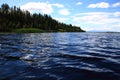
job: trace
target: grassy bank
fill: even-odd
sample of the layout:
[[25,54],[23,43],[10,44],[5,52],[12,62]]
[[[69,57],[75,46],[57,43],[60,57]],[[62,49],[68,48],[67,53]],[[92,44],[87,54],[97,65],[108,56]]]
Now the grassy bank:
[[19,33],[38,33],[47,32],[45,31],[40,29],[32,28],[20,28],[22,29],[17,29],[12,32]]

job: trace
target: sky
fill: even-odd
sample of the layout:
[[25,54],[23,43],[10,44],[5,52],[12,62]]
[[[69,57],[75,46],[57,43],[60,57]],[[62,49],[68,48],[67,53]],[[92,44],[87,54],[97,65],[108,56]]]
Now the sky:
[[31,12],[32,14],[35,13],[47,14],[51,16],[53,18],[61,22],[63,22],[67,24],[70,24],[81,27],[83,30],[90,31],[115,31],[120,32],[120,0],[0,0],[0,5],[4,3],[7,3],[10,7],[15,6],[19,7],[23,10],[27,10]]

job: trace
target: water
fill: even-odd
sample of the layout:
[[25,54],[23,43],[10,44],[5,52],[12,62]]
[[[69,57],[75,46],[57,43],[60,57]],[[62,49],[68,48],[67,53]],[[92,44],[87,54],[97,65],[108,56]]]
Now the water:
[[120,80],[120,34],[118,33],[33,33],[29,34],[0,34],[0,80]]

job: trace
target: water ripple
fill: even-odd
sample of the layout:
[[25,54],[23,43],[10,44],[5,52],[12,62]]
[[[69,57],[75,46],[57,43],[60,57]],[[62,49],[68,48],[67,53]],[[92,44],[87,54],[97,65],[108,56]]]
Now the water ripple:
[[4,79],[11,80],[31,80],[35,79],[42,80],[89,80],[120,80],[120,42],[119,44],[120,39],[120,35],[117,33],[31,33],[27,34],[0,34],[0,80],[6,80]]

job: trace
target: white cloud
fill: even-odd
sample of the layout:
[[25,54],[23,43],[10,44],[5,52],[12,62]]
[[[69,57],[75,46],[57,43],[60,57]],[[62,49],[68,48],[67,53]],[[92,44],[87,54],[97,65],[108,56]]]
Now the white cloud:
[[76,5],[82,5],[82,2],[77,2]]
[[69,15],[70,13],[68,9],[62,9],[58,12],[62,15]]
[[21,6],[20,8],[26,10],[30,11],[31,12],[37,12],[35,11],[41,12],[47,14],[51,14],[53,11],[52,5],[47,2],[30,2],[26,4]]
[[112,25],[112,29],[116,29],[116,31],[120,32],[119,29],[120,31],[120,24],[114,24],[116,25]]
[[64,8],[64,5],[63,4],[56,3],[54,4],[51,5],[58,7],[59,8]]
[[89,12],[87,13],[80,13],[73,16],[72,17],[73,22],[74,22],[79,25],[79,23],[82,27],[84,29],[88,31],[91,30],[99,30],[114,31],[120,31],[120,26],[119,22],[120,24],[120,19],[118,15],[116,18],[115,14],[118,12],[113,13],[111,12],[112,13],[106,12]]
[[109,8],[110,7],[109,3],[103,2],[99,3],[93,4],[88,5],[88,8]]
[[[93,21],[94,24],[98,24],[97,20],[98,21],[99,21],[103,19],[105,19],[109,16],[107,15],[111,13],[98,12],[89,12],[87,13],[83,13],[77,14],[72,18],[76,21],[85,21],[87,23],[92,23]],[[95,22],[94,23],[94,21],[95,21]],[[101,24],[101,23],[100,22],[100,24]]]
[[58,17],[60,18],[53,18],[61,22],[64,22],[70,19],[68,18],[64,18]]
[[120,6],[120,2],[113,4],[112,7],[119,7]]
[[114,15],[115,17],[119,17],[120,16],[120,12],[115,12]]

